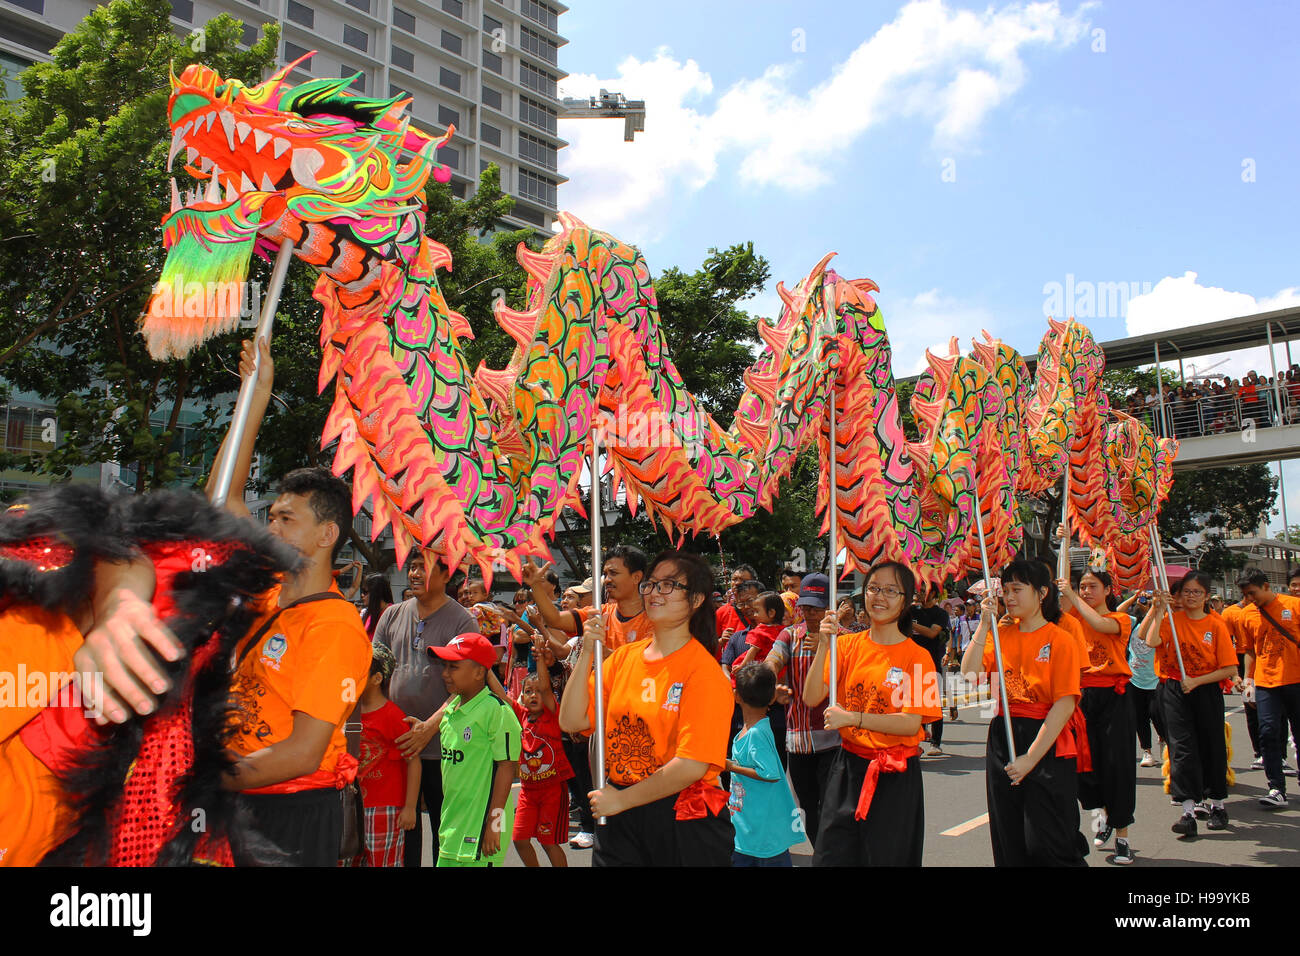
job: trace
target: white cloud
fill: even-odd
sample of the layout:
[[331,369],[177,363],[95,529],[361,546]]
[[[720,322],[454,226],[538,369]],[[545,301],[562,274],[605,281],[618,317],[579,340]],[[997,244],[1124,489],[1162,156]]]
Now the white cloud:
[[[1272,296],[1258,299],[1249,294],[1199,284],[1197,272],[1188,271],[1179,277],[1166,276],[1148,292],[1132,298],[1128,303],[1126,329],[1128,335],[1136,336],[1300,305],[1300,287],[1285,288]],[[1271,369],[1267,347],[1250,349],[1219,355],[1197,357],[1184,361],[1184,374],[1189,378],[1208,373],[1238,377],[1253,369],[1267,376]],[[1285,367],[1285,352],[1280,344],[1276,348],[1276,361],[1280,369]]]
[[925,122],[931,129],[934,148],[949,151],[970,150],[987,116],[1025,84],[1027,72],[1021,55],[1031,47],[1063,50],[1087,34],[1090,2],[1065,15],[1057,2],[1014,4],[981,12],[949,9],[941,0],[913,0],[804,94],[794,90],[804,62],[771,64],[760,76],[736,82],[710,105],[714,81],[694,59],[681,63],[664,47],[646,62],[630,56],[619,65],[617,78],[574,74],[564,82],[565,95],[592,96],[602,87],[647,102],[646,130],[630,144],[622,141],[622,125],[614,121],[562,121],[561,130],[572,144],[560,154],[562,169],[573,181],[560,189],[561,204],[594,226],[615,232],[635,224],[641,242],[653,237],[672,201],[697,191],[717,176],[721,158],[734,160],[741,183],[800,192],[817,188],[833,180],[834,168],[869,129],[893,118]]
[[995,327],[994,314],[987,309],[972,305],[965,301],[943,295],[936,287],[913,296],[881,304],[885,325],[892,351],[892,364],[896,376],[902,378],[922,373],[929,368],[924,354],[927,349],[937,356],[948,356],[950,336],[957,336],[959,350],[966,355],[970,352],[972,339],[980,335],[981,329],[991,329]]

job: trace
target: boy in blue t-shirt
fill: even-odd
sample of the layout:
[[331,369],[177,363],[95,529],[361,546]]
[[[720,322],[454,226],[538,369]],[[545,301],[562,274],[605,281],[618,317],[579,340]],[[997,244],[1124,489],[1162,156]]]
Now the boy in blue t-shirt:
[[743,726],[733,741],[732,758],[727,760],[726,769],[730,774],[731,797],[728,806],[735,831],[733,867],[792,867],[789,848],[803,841],[802,829],[797,825],[798,813],[779,758],[767,712],[776,695],[776,674],[762,663],[750,663],[735,673],[735,693],[742,712]]

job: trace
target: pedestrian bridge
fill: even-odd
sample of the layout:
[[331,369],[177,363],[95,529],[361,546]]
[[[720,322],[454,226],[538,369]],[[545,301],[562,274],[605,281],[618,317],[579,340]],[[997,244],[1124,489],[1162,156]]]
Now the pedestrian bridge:
[[1251,426],[1238,431],[1179,439],[1179,451],[1174,463],[1174,471],[1252,464],[1260,462],[1270,462],[1300,458],[1300,424],[1277,427],[1259,428]]

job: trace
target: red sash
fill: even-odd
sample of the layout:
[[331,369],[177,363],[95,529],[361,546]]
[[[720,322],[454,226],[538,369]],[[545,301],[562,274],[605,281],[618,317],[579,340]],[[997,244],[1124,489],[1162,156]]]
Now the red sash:
[[729,802],[729,793],[714,785],[705,785],[702,779],[682,790],[674,804],[675,818],[680,821],[700,819],[706,819],[710,812],[718,817]]
[[897,745],[880,750],[873,750],[857,747],[845,747],[849,752],[871,761],[864,777],[855,813],[855,819],[860,821],[866,819],[873,800],[880,773],[896,773],[906,771],[908,758],[921,754],[917,745]]
[[1096,687],[1111,687],[1119,695],[1125,694],[1127,685],[1131,679],[1130,675],[1097,675],[1083,674],[1081,678],[1081,687],[1085,688]]
[[[1080,773],[1091,772],[1092,766],[1085,719],[1077,704],[1055,742],[1057,757],[1074,757],[1076,761],[1076,770]],[[1051,705],[1040,703],[1023,703],[1017,702],[1011,704],[1010,711],[1012,717],[1020,717],[1044,720],[1051,709]],[[997,714],[1001,717],[1001,706]]]
[[272,785],[248,790],[242,792],[250,794],[288,794],[318,789],[343,789],[355,779],[359,768],[359,762],[356,757],[345,752],[340,755],[333,772],[320,770]]

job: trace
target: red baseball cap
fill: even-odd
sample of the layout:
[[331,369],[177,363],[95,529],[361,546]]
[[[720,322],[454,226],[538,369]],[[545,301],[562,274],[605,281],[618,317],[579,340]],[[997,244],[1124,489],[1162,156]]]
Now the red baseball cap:
[[431,646],[427,648],[429,654],[448,661],[470,660],[489,668],[498,664],[498,648],[480,634],[467,632],[456,636],[444,646]]

